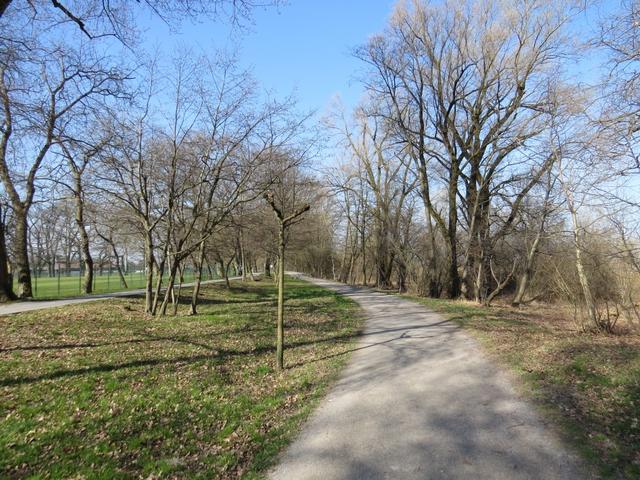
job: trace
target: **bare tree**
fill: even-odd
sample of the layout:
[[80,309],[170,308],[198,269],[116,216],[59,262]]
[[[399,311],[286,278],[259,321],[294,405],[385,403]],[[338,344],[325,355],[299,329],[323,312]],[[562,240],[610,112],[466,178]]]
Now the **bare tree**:
[[102,59],[91,56],[89,50],[69,50],[63,47],[57,47],[52,50],[12,50],[5,52],[0,62],[0,101],[2,105],[2,126],[0,134],[0,177],[11,203],[16,222],[15,240],[16,244],[16,265],[20,298],[32,297],[31,280],[28,255],[28,214],[34,200],[38,172],[71,118],[94,101],[117,93],[122,76],[119,72],[103,65]]
[[302,215],[310,209],[310,205],[307,203],[296,206],[297,201],[295,193],[295,185],[288,185],[287,187],[291,188],[290,194],[285,197],[276,198],[275,194],[271,191],[266,193],[264,197],[267,202],[271,207],[278,221],[278,291],[277,324],[276,351],[276,363],[278,371],[284,369],[284,293],[285,271],[285,255],[287,240],[287,234],[290,227],[296,223],[302,220]]
[[[399,227],[405,201],[413,189],[413,185],[405,151],[393,144],[391,133],[383,117],[374,111],[369,112],[360,107],[355,114],[355,124],[353,128],[343,117],[340,132],[346,147],[358,166],[357,174],[366,183],[367,193],[355,188],[352,192],[365,195],[370,191],[372,198],[370,202],[360,199],[371,206],[371,215],[374,221],[376,287],[391,288],[393,269],[397,262],[400,233]],[[348,183],[336,188],[343,189],[350,189]]]
[[[135,2],[124,0],[86,0],[76,1],[54,0],[0,0],[0,18],[6,15],[20,13],[30,18],[32,22],[51,26],[60,23],[70,23],[89,39],[104,37],[114,37],[126,44],[131,44],[137,36],[137,30],[134,18],[137,10],[146,9],[170,25],[175,26],[186,20],[199,20],[205,17],[214,20],[219,19],[230,22],[233,26],[240,26],[250,20],[254,9],[280,5],[281,0],[146,0]],[[42,30],[47,30],[43,25]]]
[[[371,66],[374,74],[367,83],[372,93],[387,101],[390,121],[395,122],[399,135],[413,152],[414,163],[420,179],[421,192],[428,220],[433,219],[448,247],[449,296],[457,298],[463,286],[468,297],[480,300],[486,297],[492,256],[491,217],[495,202],[527,174],[530,178],[519,191],[512,191],[505,223],[508,229],[525,195],[550,166],[550,161],[534,166],[522,161],[522,150],[545,129],[548,112],[557,82],[552,72],[568,45],[562,32],[572,13],[570,8],[547,1],[523,1],[508,5],[485,1],[447,2],[435,5],[420,0],[397,6],[386,34],[375,36],[357,55]],[[432,191],[439,182],[447,191],[446,205],[439,209],[434,201]],[[462,275],[459,270],[459,226],[464,228]]]
[[[82,138],[78,135],[71,135],[71,132],[66,132],[64,138],[57,139],[58,143],[68,167],[71,178],[71,182],[61,181],[67,188],[71,194],[75,204],[75,222],[79,232],[81,252],[85,275],[83,283],[83,293],[90,294],[93,290],[94,264],[92,256],[86,216],[86,189],[84,183],[86,171],[91,161],[104,150],[111,137],[111,133],[97,122],[91,130],[95,131],[103,137],[92,140],[88,137]],[[88,122],[83,122],[84,129]]]

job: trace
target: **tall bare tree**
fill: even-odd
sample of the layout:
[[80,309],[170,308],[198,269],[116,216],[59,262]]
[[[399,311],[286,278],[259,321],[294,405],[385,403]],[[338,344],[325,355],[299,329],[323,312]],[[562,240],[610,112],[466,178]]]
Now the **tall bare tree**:
[[104,59],[93,55],[90,49],[74,50],[66,46],[56,46],[46,50],[35,45],[30,49],[24,48],[20,49],[14,48],[4,51],[0,60],[0,100],[2,107],[0,138],[0,178],[8,195],[16,222],[15,243],[15,259],[19,296],[25,298],[32,297],[31,278],[28,254],[28,215],[36,194],[38,173],[72,117],[97,100],[117,94],[123,76],[118,71],[104,65]]
[[[433,220],[448,244],[449,297],[458,297],[463,286],[467,296],[480,300],[486,296],[492,255],[492,236],[490,224],[494,203],[511,190],[510,199],[506,202],[511,211],[506,213],[505,228],[509,227],[523,198],[550,166],[550,162],[532,166],[523,161],[522,149],[545,130],[546,118],[557,81],[553,72],[561,56],[569,51],[563,28],[573,14],[569,6],[547,1],[520,1],[510,4],[487,1],[444,2],[437,4],[417,0],[397,7],[385,34],[377,36],[358,51],[358,56],[372,66],[373,74],[367,83],[370,90],[388,102],[390,119],[396,124],[399,135],[412,150],[428,218]],[[431,190],[442,183],[447,192],[445,209],[437,207]],[[460,273],[458,243],[464,238],[462,269]],[[524,185],[518,192],[511,188],[515,182]],[[530,182],[520,182],[524,175],[530,175]]]

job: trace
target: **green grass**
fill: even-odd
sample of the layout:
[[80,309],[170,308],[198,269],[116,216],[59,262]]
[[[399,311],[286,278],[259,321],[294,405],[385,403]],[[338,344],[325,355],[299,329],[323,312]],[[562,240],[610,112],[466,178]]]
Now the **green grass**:
[[477,338],[500,363],[507,366],[523,380],[523,389],[559,427],[566,440],[577,447],[586,459],[597,468],[601,478],[640,478],[640,335],[631,331],[616,336],[578,332],[564,315],[561,308],[552,306],[517,309],[504,306],[485,308],[466,302],[410,297],[414,300],[444,314],[461,325]]
[[274,371],[275,291],[271,282],[234,283],[231,292],[218,285],[205,287],[199,315],[156,318],[145,316],[139,299],[111,300],[0,318],[0,478],[260,478],[338,373],[352,348],[352,340],[362,322],[357,304],[331,292],[297,280],[287,280],[285,372]]
[[[82,285],[83,277],[75,276],[47,277],[38,277],[32,276],[32,281],[33,297],[37,299],[47,299],[64,298],[78,296],[82,296]],[[129,290],[141,289],[145,287],[145,278],[143,272],[125,274],[125,279],[127,283],[126,289],[121,282],[117,272],[114,271],[109,274],[96,272],[94,279],[94,293],[98,294],[103,293],[110,293]],[[190,272],[185,274],[184,279],[184,283],[189,283],[194,281],[194,274]],[[14,280],[14,291],[17,291],[17,284]],[[210,280],[208,276],[202,280]]]

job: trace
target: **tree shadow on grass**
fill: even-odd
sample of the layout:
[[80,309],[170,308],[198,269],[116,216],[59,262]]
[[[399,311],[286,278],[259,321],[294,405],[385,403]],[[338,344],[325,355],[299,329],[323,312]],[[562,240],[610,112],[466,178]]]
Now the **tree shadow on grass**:
[[[169,358],[160,358],[142,359],[119,363],[101,364],[76,369],[56,370],[42,375],[0,379],[0,386],[11,386],[34,383],[42,381],[102,372],[109,372],[138,367],[192,363],[209,360],[223,360],[229,358],[247,356],[258,356],[268,353],[275,352],[275,345],[259,346],[245,350],[215,348],[207,344],[186,338],[153,338],[143,341],[159,341],[164,340],[186,344],[207,350],[212,353],[195,355],[186,355]],[[354,337],[350,335],[337,335],[320,339],[291,342],[284,347],[290,349],[321,343],[345,341]]]
[[[215,305],[252,304],[252,305],[263,304],[274,304],[276,298],[269,298],[269,295],[264,297],[250,300],[242,299],[228,299],[223,297],[215,298],[200,298],[198,302],[198,306]],[[180,301],[180,305],[190,305],[191,301],[191,297],[187,297],[181,296]]]
[[[21,346],[5,348],[0,348],[0,353],[8,352],[31,351],[63,350],[68,349],[74,349],[93,348],[122,345],[131,344],[138,344],[167,341],[168,342],[185,342],[185,337],[173,336],[160,336],[150,335],[145,332],[138,332],[147,338],[138,338],[107,342],[66,343],[50,345],[39,345]],[[199,339],[211,338],[235,334],[266,330],[268,326],[250,325],[245,325],[235,328],[197,335]],[[210,348],[205,344],[201,344],[193,343],[193,345],[205,348]]]

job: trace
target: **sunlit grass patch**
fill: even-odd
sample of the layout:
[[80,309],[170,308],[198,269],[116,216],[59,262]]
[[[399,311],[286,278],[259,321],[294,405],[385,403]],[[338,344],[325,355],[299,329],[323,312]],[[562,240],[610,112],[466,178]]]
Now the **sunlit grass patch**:
[[188,290],[177,317],[154,318],[144,314],[140,299],[109,300],[0,318],[0,477],[171,478],[255,478],[269,466],[347,359],[352,340],[362,321],[356,304],[325,290],[297,280],[287,280],[287,284],[285,373],[275,371],[275,291],[271,282],[234,283],[230,292],[219,285],[205,287],[199,315],[187,316]]

